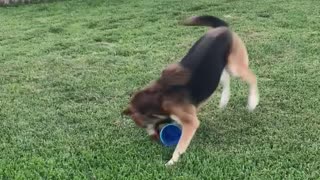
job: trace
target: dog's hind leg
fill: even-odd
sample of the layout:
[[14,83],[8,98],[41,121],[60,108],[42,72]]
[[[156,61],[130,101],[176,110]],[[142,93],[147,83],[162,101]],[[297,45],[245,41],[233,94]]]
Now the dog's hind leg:
[[236,71],[232,70],[233,73],[231,73],[236,75],[234,76],[239,76],[242,80],[248,83],[249,87],[248,106],[247,106],[250,111],[254,110],[258,104],[259,102],[259,95],[258,91],[257,80],[255,74],[245,65],[238,65],[236,68],[232,68],[237,70]]
[[258,91],[257,80],[255,74],[249,69],[248,62],[248,54],[246,48],[244,44],[237,34],[233,33],[233,41],[231,51],[228,57],[228,61],[227,68],[231,75],[238,77],[239,77],[243,80],[249,84],[248,110],[249,109],[251,111],[255,109],[259,102],[259,95]]
[[225,108],[229,101],[230,97],[230,77],[229,73],[225,70],[224,69],[220,79],[220,85],[221,83],[223,90],[222,88],[221,100],[220,98],[220,103],[219,107],[221,108]]
[[249,85],[249,90],[248,105],[248,109],[251,111],[255,109],[259,102],[259,95],[258,90],[256,77],[252,71],[248,68],[244,68],[246,67],[242,68],[239,70],[239,74],[242,80],[246,81]]

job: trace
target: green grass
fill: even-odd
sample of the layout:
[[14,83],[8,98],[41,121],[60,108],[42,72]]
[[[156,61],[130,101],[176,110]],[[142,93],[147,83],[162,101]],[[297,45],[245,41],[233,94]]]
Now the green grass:
[[[202,0],[198,1],[158,0],[71,0],[0,8],[0,179],[7,179],[166,179],[320,179],[320,103],[320,71],[320,32],[320,2],[316,0],[268,0],[264,1],[248,0]],[[226,19],[246,42],[250,55],[251,67],[258,77],[262,101],[254,113],[248,113],[246,109],[247,86],[237,80],[232,81],[232,97],[227,109],[223,111],[218,109],[220,93],[216,93],[200,114],[201,126],[190,147],[179,163],[171,168],[165,168],[164,163],[170,159],[173,150],[151,142],[144,131],[135,127],[132,121],[119,114],[128,102],[130,93],[145,85],[156,77],[167,64],[175,62],[184,55],[193,42],[205,32],[206,28],[184,27],[177,24],[187,16],[205,14],[215,15]]]

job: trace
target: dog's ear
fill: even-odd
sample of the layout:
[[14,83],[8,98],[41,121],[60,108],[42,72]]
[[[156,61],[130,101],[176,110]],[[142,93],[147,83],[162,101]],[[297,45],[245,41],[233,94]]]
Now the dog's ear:
[[160,82],[165,85],[182,85],[186,84],[189,80],[190,78],[191,72],[180,65],[178,64],[172,64],[162,71],[162,74],[160,78]]

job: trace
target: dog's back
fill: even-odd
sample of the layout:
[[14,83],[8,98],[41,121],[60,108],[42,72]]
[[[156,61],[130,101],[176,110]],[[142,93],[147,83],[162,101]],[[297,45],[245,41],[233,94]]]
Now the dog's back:
[[218,86],[222,72],[225,67],[227,63],[227,57],[231,46],[232,40],[232,33],[228,29],[224,27],[213,29],[197,41],[187,54],[180,62],[183,67],[191,71],[191,76],[189,81],[186,85],[186,88],[189,93],[191,100],[194,104],[199,104],[210,96]]

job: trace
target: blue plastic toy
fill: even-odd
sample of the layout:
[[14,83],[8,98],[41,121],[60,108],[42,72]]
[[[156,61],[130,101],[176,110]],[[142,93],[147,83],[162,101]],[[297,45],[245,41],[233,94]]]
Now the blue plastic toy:
[[168,147],[177,145],[181,136],[182,133],[181,128],[178,124],[174,123],[170,123],[161,128],[160,133],[160,140],[163,145]]

